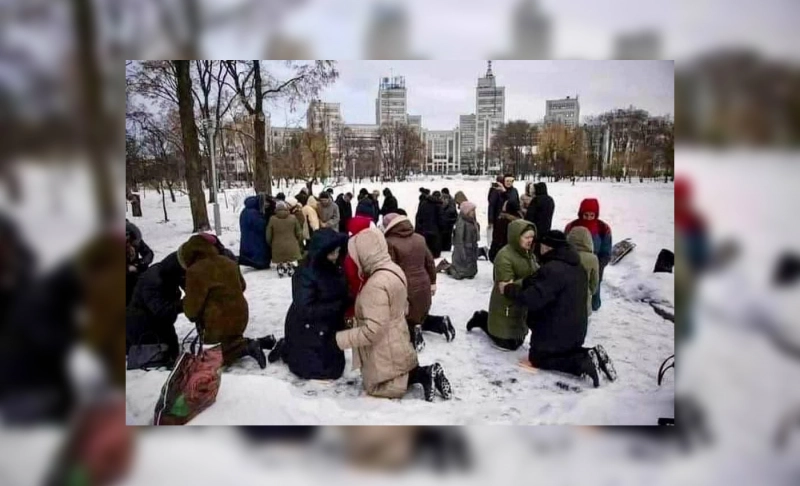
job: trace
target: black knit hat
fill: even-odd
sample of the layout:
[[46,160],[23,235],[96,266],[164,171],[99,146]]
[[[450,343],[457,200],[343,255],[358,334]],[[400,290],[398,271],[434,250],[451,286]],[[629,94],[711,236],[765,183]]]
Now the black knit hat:
[[562,231],[558,230],[550,230],[539,238],[540,244],[548,246],[552,248],[558,248],[566,246],[568,243],[566,236]]
[[371,218],[375,217],[375,210],[373,205],[370,199],[365,198],[360,201],[357,206],[356,211],[356,215],[367,216]]

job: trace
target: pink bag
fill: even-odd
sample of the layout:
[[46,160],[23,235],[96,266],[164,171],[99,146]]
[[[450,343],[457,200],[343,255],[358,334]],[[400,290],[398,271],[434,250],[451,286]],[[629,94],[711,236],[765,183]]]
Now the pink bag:
[[221,372],[223,361],[221,346],[216,346],[207,350],[203,350],[201,345],[199,353],[183,352],[176,362],[174,367],[162,389],[155,408],[154,425],[184,425],[215,402],[221,380]]

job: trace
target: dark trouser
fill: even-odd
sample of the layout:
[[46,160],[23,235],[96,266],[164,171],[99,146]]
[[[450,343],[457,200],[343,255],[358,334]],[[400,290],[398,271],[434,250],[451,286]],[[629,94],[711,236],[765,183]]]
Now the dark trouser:
[[429,379],[429,376],[423,368],[418,365],[408,373],[408,388],[410,388],[415,384],[422,384],[427,379]]
[[428,233],[423,235],[424,237],[428,248],[431,252],[434,258],[439,258],[441,255],[441,235],[437,233]]
[[577,376],[582,376],[586,361],[590,359],[587,353],[588,349],[580,347],[570,351],[559,353],[555,353],[541,352],[531,348],[529,358],[531,365],[539,369],[559,371]]
[[491,334],[488,329],[488,312],[484,311],[479,311],[474,318],[473,325],[483,330],[498,347],[509,350],[516,350],[523,344],[524,340],[499,338]]
[[453,228],[454,227],[450,226],[445,228],[442,232],[441,237],[441,247],[442,251],[448,252],[452,250],[452,242]]
[[221,347],[223,358],[223,364],[227,366],[232,364],[245,355],[246,347],[249,341],[241,336],[234,337],[226,337],[221,342]]
[[421,330],[440,334],[444,334],[445,331],[444,316],[437,316],[429,315],[425,317],[425,318],[421,326]]
[[126,272],[126,308],[129,303],[132,297],[135,286],[138,281],[140,273],[136,272]]

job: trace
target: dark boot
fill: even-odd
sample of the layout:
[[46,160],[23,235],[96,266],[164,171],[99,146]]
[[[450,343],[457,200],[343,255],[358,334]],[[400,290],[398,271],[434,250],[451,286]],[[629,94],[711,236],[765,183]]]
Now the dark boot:
[[488,323],[488,312],[484,311],[476,311],[468,322],[466,327],[468,332],[475,328],[479,328],[486,331]]
[[442,367],[439,363],[436,363],[431,366],[431,372],[433,376],[435,388],[442,396],[445,400],[449,400],[452,396],[452,389],[449,380],[445,377],[444,371]]
[[454,340],[456,336],[456,331],[449,317],[450,316],[444,316],[443,320],[444,330],[445,336],[447,341],[450,342]]
[[273,363],[282,359],[284,346],[285,346],[285,339],[281,338],[274,346],[272,350],[268,356],[268,362]]
[[455,330],[448,316],[435,316],[427,315],[422,325],[422,330],[439,334],[445,337],[446,341],[451,342],[455,337]]
[[260,344],[258,340],[249,339],[246,346],[245,351],[245,355],[254,358],[258,363],[261,369],[265,369],[267,362],[266,358]]
[[425,400],[429,402],[433,401],[435,389],[435,383],[434,376],[432,372],[432,366],[428,366],[422,367],[418,366],[409,372],[408,386],[409,388],[415,384],[420,384],[423,388]]
[[276,338],[272,335],[268,335],[257,339],[262,350],[263,349],[269,350],[273,349],[276,343]]
[[588,376],[592,381],[593,385],[595,388],[599,387],[599,374],[598,376],[599,360],[596,351],[590,348],[587,352],[587,356],[582,360],[581,367],[582,375],[583,377]]
[[418,353],[423,351],[425,347],[425,342],[422,335],[422,330],[420,326],[414,326],[411,333],[411,337],[412,343],[414,347]]
[[608,380],[612,382],[616,380],[618,375],[612,362],[606,351],[602,345],[598,345],[593,348],[597,356],[598,361],[599,369],[604,373]]

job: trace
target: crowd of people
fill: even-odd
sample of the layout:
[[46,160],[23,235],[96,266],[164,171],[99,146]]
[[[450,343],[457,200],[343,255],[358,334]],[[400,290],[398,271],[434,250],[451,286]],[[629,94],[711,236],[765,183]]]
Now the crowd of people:
[[[206,344],[220,343],[226,365],[249,356],[262,367],[282,360],[298,378],[334,381],[344,374],[346,349],[353,349],[353,367],[361,370],[364,390],[371,396],[401,398],[412,386],[421,385],[426,400],[452,397],[452,389],[441,363],[420,365],[418,356],[425,346],[423,332],[439,333],[449,343],[457,334],[449,316],[430,315],[439,272],[455,280],[475,278],[481,255],[493,263],[493,283],[487,310],[477,310],[466,326],[467,331],[482,329],[499,350],[519,350],[531,330],[529,359],[530,366],[589,377],[596,387],[601,373],[613,382],[617,375],[604,347],[584,348],[589,315],[600,308],[600,287],[611,253],[611,227],[599,218],[599,201],[586,198],[580,205],[577,218],[562,231],[551,229],[555,203],[543,182],[528,184],[521,198],[510,174],[493,181],[488,197],[487,247],[480,246],[481,229],[476,216],[477,205],[459,191],[452,197],[447,187],[435,192],[421,187],[414,223],[388,187],[381,192],[361,189],[352,213],[353,195],[348,192],[334,197],[330,188],[315,196],[306,188],[292,197],[259,195],[246,198],[240,218],[240,253],[238,259],[211,233],[196,234],[171,254],[151,267],[152,254],[135,226],[129,224],[128,293],[126,348],[145,343],[167,344],[173,361],[181,350],[174,325],[181,312],[194,323]],[[283,337],[265,336],[254,339],[244,337],[249,319],[244,280],[238,265],[267,270],[274,263],[279,276],[292,279],[292,302],[286,315]],[[452,261],[437,261],[443,252],[452,252]]]

